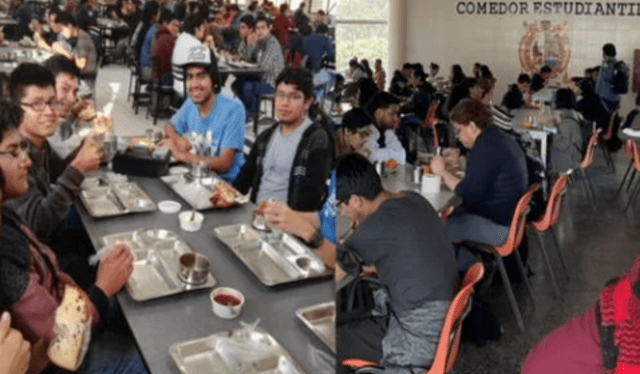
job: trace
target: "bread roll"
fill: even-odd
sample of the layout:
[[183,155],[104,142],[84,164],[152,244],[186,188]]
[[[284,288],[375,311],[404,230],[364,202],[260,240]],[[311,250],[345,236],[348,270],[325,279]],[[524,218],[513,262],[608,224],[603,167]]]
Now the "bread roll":
[[145,148],[149,150],[149,152],[153,152],[155,148],[155,144],[154,143],[151,139],[142,137],[134,137],[129,141],[128,148],[131,149],[138,147],[143,148]]
[[90,339],[91,324],[90,303],[86,294],[77,286],[66,284],[63,299],[56,311],[54,326],[54,335],[48,347],[47,354],[52,363],[59,367],[67,370],[74,371],[80,366],[88,347]]

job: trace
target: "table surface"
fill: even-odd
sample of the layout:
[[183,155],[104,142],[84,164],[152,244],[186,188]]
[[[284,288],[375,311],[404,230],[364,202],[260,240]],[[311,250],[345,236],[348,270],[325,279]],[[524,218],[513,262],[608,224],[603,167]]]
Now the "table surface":
[[406,190],[414,191],[422,194],[429,202],[437,212],[440,212],[450,205],[456,206],[461,204],[461,198],[443,185],[440,192],[427,194],[421,192],[421,184],[413,182],[413,174],[414,166],[409,164],[399,166],[397,172],[386,174],[382,179],[382,184],[384,189],[393,192],[398,192]]
[[[212,313],[209,290],[199,290],[143,302],[133,301],[126,290],[120,292],[117,297],[145,360],[151,373],[180,373],[168,352],[169,346],[175,343],[207,336],[220,331],[240,327],[239,321],[252,322],[260,317],[260,325],[272,334],[275,338],[292,356],[307,374],[318,373],[319,369],[310,362],[309,352],[318,349],[328,354],[330,350],[297,319],[294,312],[299,308],[328,301],[334,300],[333,281],[329,278],[273,287],[264,286],[258,280],[226,246],[216,238],[213,231],[214,227],[249,222],[255,206],[250,204],[226,210],[211,210],[203,212],[205,217],[202,228],[199,232],[191,233],[179,230],[177,214],[164,214],[158,211],[103,219],[93,219],[82,206],[77,207],[83,222],[96,248],[102,247],[101,239],[104,235],[130,231],[140,228],[160,228],[174,231],[195,251],[205,255],[211,262],[211,272],[217,281],[216,286],[229,286],[241,291],[247,300],[242,313],[234,320],[225,320],[217,317]],[[168,199],[181,202],[183,211],[189,209],[189,205],[159,179],[132,177],[155,203]]]

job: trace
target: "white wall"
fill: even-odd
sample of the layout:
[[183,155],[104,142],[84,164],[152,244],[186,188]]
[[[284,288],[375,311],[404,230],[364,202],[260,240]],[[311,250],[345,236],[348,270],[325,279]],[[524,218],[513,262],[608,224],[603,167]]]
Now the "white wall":
[[[489,65],[497,80],[495,101],[499,102],[508,85],[514,82],[521,70],[518,54],[519,43],[525,29],[524,22],[530,23],[548,20],[554,24],[567,22],[568,26],[567,32],[571,53],[568,70],[570,76],[582,76],[585,68],[599,65],[602,60],[601,46],[608,42],[614,43],[618,51],[618,56],[631,66],[633,59],[633,48],[640,48],[640,5],[633,16],[624,15],[594,16],[555,14],[533,14],[533,1],[527,0],[529,15],[501,15],[457,14],[456,9],[459,0],[406,0],[406,10],[405,61],[422,63],[426,66],[431,61],[438,63],[441,67],[441,75],[448,76],[451,64],[461,64],[466,74],[470,75],[474,61]],[[633,106],[635,93],[629,93],[622,98],[622,113],[626,114]]]

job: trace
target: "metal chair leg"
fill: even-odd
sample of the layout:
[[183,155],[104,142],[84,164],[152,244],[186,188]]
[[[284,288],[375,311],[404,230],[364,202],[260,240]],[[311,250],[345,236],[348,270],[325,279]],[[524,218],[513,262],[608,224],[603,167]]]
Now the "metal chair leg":
[[547,254],[544,243],[544,238],[542,233],[535,229],[536,236],[540,244],[541,251],[548,269],[550,276],[552,280],[553,286],[557,296],[561,299],[561,296],[556,278]]
[[566,261],[562,252],[562,249],[559,242],[558,237],[555,231],[555,227],[551,227],[550,231],[554,240],[556,248],[566,275],[568,278],[570,275]]
[[519,253],[517,249],[514,252],[517,264],[519,269],[528,294],[531,301],[535,308],[535,301],[526,273],[523,262]]
[[638,194],[640,191],[640,182],[636,184],[635,188],[634,188],[629,196],[628,202],[627,203],[624,209],[625,212],[628,211],[629,207],[634,203],[637,198]]
[[625,184],[626,180],[630,173],[632,169],[633,165],[633,161],[630,161],[629,165],[617,190],[614,196],[614,199],[612,200],[616,200],[621,192],[623,187]]
[[630,192],[629,191],[632,185],[634,180],[637,173],[637,169],[636,171],[634,167],[626,188],[626,192]]
[[522,316],[518,307],[506,270],[504,266],[503,260],[501,256],[495,253],[496,260],[502,279],[511,307],[516,318],[517,324],[520,331],[523,332],[525,331],[525,327]]

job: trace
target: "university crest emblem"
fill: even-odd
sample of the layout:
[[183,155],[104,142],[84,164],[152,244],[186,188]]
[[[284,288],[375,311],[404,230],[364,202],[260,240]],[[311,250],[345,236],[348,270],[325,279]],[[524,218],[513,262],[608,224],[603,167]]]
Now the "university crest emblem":
[[566,33],[568,26],[565,22],[564,26],[559,24],[554,25],[549,21],[541,21],[539,25],[537,22],[530,24],[524,23],[525,31],[520,40],[519,49],[519,59],[523,71],[529,74],[537,73],[542,66],[546,65],[551,68],[551,74],[550,78],[554,78],[566,70],[570,57],[569,43]]

